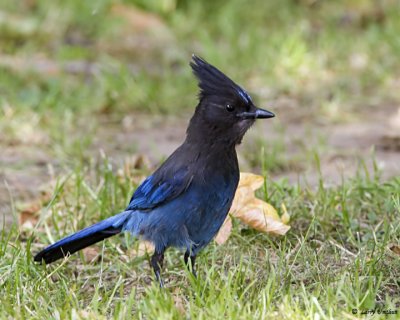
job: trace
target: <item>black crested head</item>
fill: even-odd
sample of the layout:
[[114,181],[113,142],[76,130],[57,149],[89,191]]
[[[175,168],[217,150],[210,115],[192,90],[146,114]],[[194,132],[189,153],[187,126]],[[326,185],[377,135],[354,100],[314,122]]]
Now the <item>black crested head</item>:
[[199,102],[194,115],[191,120],[187,132],[187,140],[192,141],[210,142],[214,143],[219,142],[225,143],[229,145],[239,144],[245,133],[251,126],[257,118],[270,118],[275,115],[268,111],[256,107],[247,92],[223,73],[200,57],[193,55],[192,60],[190,64],[194,74],[197,77],[200,90],[199,97]]
[[200,99],[213,96],[226,96],[227,98],[233,96],[239,96],[244,102],[248,103],[252,103],[251,97],[247,93],[247,92],[229,78],[223,73],[215,67],[208,63],[203,59],[193,54],[190,64],[194,74],[198,80],[198,84],[200,89]]

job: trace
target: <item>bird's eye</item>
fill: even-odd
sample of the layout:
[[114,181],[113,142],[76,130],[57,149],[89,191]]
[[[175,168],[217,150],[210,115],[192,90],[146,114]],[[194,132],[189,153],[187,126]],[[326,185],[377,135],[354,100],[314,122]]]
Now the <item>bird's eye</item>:
[[234,111],[235,108],[233,108],[235,107],[229,104],[226,105],[226,109],[229,113],[230,112]]

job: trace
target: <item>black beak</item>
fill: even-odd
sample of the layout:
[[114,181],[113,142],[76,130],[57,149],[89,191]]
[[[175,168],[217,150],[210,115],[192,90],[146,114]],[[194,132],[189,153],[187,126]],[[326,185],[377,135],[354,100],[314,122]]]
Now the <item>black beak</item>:
[[250,112],[243,112],[237,115],[243,119],[263,119],[275,117],[275,114],[267,110],[266,110],[259,108],[255,108],[255,110]]

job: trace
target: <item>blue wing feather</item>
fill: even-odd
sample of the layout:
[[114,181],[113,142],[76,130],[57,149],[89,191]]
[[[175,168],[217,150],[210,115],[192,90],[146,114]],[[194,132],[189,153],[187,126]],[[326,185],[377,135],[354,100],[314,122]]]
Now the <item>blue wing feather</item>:
[[189,185],[191,181],[191,177],[188,173],[187,168],[183,168],[170,177],[166,176],[162,176],[159,172],[157,172],[147,178],[138,188],[134,193],[126,210],[147,210],[152,209],[180,195]]

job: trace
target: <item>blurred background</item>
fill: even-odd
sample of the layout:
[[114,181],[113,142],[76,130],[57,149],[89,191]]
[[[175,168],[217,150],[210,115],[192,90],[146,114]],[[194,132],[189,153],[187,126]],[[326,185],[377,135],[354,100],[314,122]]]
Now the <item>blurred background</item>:
[[222,70],[251,93],[258,105],[276,113],[276,118],[257,124],[246,137],[239,149],[241,170],[267,174],[272,179],[311,187],[323,179],[325,185],[336,184],[357,174],[377,174],[384,180],[400,174],[400,2],[395,0],[315,1],[310,0],[230,1],[139,0],[135,1],[27,0],[2,0],[0,6],[0,211],[8,224],[12,219],[12,211],[20,204],[39,196],[43,186],[72,171],[92,166],[106,158],[116,173],[128,163],[144,162],[152,169],[183,141],[187,124],[197,102],[196,82],[188,65],[192,53],[196,53]]

